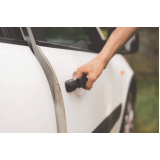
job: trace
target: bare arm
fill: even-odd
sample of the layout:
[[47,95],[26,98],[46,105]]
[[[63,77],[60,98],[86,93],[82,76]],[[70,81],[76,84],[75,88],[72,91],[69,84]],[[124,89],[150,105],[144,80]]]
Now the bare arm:
[[85,74],[89,76],[89,78],[86,84],[86,88],[85,89],[89,90],[92,88],[93,84],[96,80],[101,74],[104,68],[106,68],[106,67],[108,63],[111,59],[125,44],[140,28],[136,27],[118,27],[112,34],[107,42],[99,54],[93,59],[87,63],[77,69],[77,78],[80,78]]

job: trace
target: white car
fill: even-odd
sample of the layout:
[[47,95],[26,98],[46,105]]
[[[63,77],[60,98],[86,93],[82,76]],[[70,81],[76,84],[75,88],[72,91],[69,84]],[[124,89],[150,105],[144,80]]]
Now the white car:
[[0,30],[0,132],[58,132],[69,132],[73,133],[78,132],[84,133],[85,132],[104,133],[113,132],[134,132],[134,103],[136,91],[136,83],[133,71],[125,59],[120,53],[130,53],[138,51],[138,35],[134,36],[119,53],[115,55],[101,75],[94,84],[92,89],[89,91],[79,88],[71,92],[67,92],[65,86],[65,81],[71,79],[76,79],[76,69],[96,56],[102,48],[106,41],[99,27],[77,28],[60,28],[56,27],[48,28],[13,28],[1,27]]

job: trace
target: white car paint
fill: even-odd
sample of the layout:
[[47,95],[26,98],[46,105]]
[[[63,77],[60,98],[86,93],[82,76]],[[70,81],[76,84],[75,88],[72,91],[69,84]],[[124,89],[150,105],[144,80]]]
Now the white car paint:
[[[94,87],[89,91],[81,89],[68,93],[66,92],[64,82],[69,79],[75,77],[76,69],[96,56],[97,54],[88,52],[65,49],[59,49],[47,47],[37,46],[30,28],[28,30],[35,56],[29,48],[28,46],[24,46],[4,43],[0,43],[0,97],[0,132],[77,132],[91,132],[107,117],[111,114],[116,107],[121,104],[121,112],[118,119],[110,131],[111,132],[119,132],[121,127],[127,96],[131,79],[134,73],[122,55],[115,55],[109,63],[107,67],[102,74],[94,84]],[[102,39],[103,39],[99,29],[97,29]],[[123,69],[124,74],[120,74]]]
[[[127,97],[128,93],[131,80],[134,74],[133,70],[131,68],[125,59],[122,55],[117,54],[117,55],[114,56],[109,63],[110,64],[112,63],[113,68],[118,64],[117,68],[119,65],[119,71],[124,71],[124,73],[123,75],[114,71],[112,72],[114,79],[113,78],[112,82],[115,81],[115,82],[113,83],[117,83],[116,81],[122,81],[121,82],[121,93],[118,93],[121,95],[115,95],[115,91],[117,90],[115,86],[116,85],[113,85],[112,92],[112,97],[120,96],[122,107],[122,111],[120,115],[120,117],[119,119],[113,127],[111,131],[110,131],[111,133],[120,132],[122,122],[125,108]],[[117,74],[119,77],[116,78],[115,75]],[[114,98],[113,101],[114,103]],[[119,76],[120,75],[122,76]]]
[[57,127],[56,122],[55,111],[51,91],[46,77],[39,63],[33,54],[28,46],[17,45],[4,43],[0,43],[0,103],[0,132],[57,132]]
[[[133,74],[133,72],[127,63],[121,55],[115,55],[113,59],[110,62],[107,67],[102,74],[94,84],[94,87],[89,91],[85,90],[82,95],[78,95],[75,91],[70,93],[66,92],[64,84],[66,80],[71,79],[74,73],[78,67],[84,64],[96,56],[96,54],[87,52],[68,50],[51,48],[47,47],[43,47],[39,46],[41,53],[45,55],[55,73],[59,83],[60,88],[62,93],[65,110],[67,127],[67,132],[92,132],[111,112],[120,104],[122,104],[122,111],[119,119],[113,128],[111,132],[119,132],[122,120],[125,103],[126,98],[129,84],[131,78]],[[121,74],[121,70],[124,70],[124,75]]]

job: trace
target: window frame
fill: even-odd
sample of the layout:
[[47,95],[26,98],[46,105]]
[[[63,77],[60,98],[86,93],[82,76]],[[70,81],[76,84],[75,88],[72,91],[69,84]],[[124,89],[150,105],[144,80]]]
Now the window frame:
[[15,44],[21,45],[28,46],[27,40],[26,42],[23,37],[23,36],[19,27],[0,27],[0,28],[2,31],[2,33],[4,37],[0,37],[0,42],[4,43]]
[[107,41],[102,40],[102,39],[97,30],[96,27],[83,27],[85,30],[87,34],[93,42],[93,46],[94,46],[98,47],[96,49],[91,51],[91,50],[84,49],[76,47],[64,45],[52,43],[47,41],[45,34],[42,27],[31,27],[31,30],[35,39],[35,41],[37,45],[46,47],[55,48],[66,49],[71,50],[82,51],[86,52],[99,53],[99,52],[102,48],[106,42]]

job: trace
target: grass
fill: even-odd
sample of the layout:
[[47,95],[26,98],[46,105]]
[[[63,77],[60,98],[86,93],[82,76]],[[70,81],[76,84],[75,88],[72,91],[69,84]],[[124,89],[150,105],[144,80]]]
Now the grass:
[[159,78],[150,76],[148,77],[143,77],[137,76],[137,93],[135,107],[135,132],[144,133],[155,133],[159,132]]

